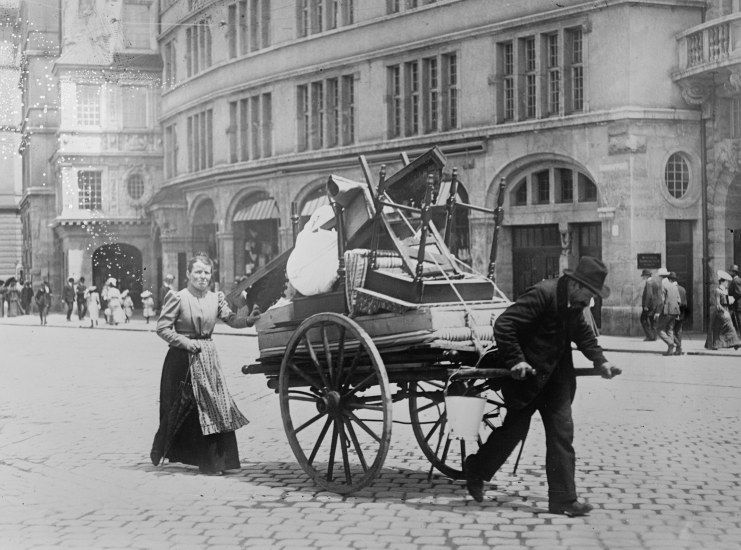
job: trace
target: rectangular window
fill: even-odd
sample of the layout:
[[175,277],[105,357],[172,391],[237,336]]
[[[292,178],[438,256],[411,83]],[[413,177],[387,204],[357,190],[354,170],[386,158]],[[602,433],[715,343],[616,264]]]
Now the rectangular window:
[[261,146],[262,142],[261,137],[261,121],[260,96],[253,96],[250,100],[251,137],[252,157],[254,159],[261,158]]
[[307,85],[302,85],[297,87],[297,110],[298,132],[298,150],[303,151],[308,149],[308,142],[310,133],[309,98],[309,90]]
[[326,81],[326,97],[327,103],[326,107],[327,115],[327,146],[332,147],[338,145],[340,132],[340,115],[339,92],[339,82],[337,78],[331,78]]
[[240,104],[239,115],[239,129],[238,133],[239,137],[241,161],[246,161],[250,160],[249,133],[249,122],[250,118],[249,113],[249,98],[240,99],[239,106]]
[[424,106],[425,114],[425,132],[433,132],[438,130],[439,120],[439,85],[438,62],[437,58],[428,58],[424,60],[425,78],[425,102]]
[[354,0],[342,0],[342,21],[343,25],[350,25],[354,23]]
[[355,79],[353,75],[346,75],[341,77],[342,89],[342,102],[341,106],[342,112],[342,145],[348,145],[355,142],[355,96],[354,81]]
[[583,54],[583,33],[581,28],[576,28],[568,31],[571,53],[571,80],[570,84],[571,88],[571,103],[573,111],[582,111],[584,108],[584,77]]
[[250,0],[250,51],[254,51],[260,49],[261,34],[259,14],[259,0]]
[[82,210],[102,210],[102,171],[79,171],[77,175],[78,183],[78,208]]
[[327,13],[327,29],[333,29],[337,28],[340,22],[340,0],[327,0],[328,2]]
[[122,20],[124,47],[132,49],[151,49],[151,32],[154,25],[150,23],[149,10],[149,5],[147,4],[124,2],[122,9]]
[[261,0],[260,21],[260,25],[262,42],[261,47],[264,48],[269,46],[271,42],[271,13],[270,0]]
[[419,63],[416,61],[405,63],[405,83],[406,87],[405,94],[405,135],[415,135],[419,134],[420,104],[420,90]]
[[569,169],[557,168],[556,173],[557,181],[559,185],[559,191],[557,191],[560,203],[572,203],[574,198],[574,190],[573,171]]
[[311,94],[312,98],[311,105],[311,149],[317,149],[324,147],[324,126],[325,122],[324,95],[324,85],[323,81],[311,83]]
[[240,0],[238,3],[238,15],[239,19],[238,23],[239,49],[240,54],[243,55],[249,52],[249,21],[248,4],[247,0]]
[[228,55],[231,60],[237,56],[238,49],[237,45],[238,41],[238,34],[237,30],[238,22],[238,16],[237,14],[238,8],[237,4],[232,4],[228,6],[227,24]]
[[192,76],[204,70],[212,64],[212,41],[210,27],[208,21],[204,19],[186,29],[186,57],[188,69],[187,76]]
[[213,112],[211,108],[188,117],[187,121],[189,156],[189,167],[191,171],[197,171],[213,166]]
[[515,88],[514,61],[514,47],[513,42],[508,42],[500,45],[503,88],[502,107],[502,114],[503,120],[508,121],[513,120],[515,115],[515,97],[514,92]]
[[549,170],[544,170],[534,173],[536,200],[538,204],[546,204],[550,202],[550,179]]
[[323,32],[324,28],[324,0],[312,0],[311,9],[312,7],[312,33],[319,33]]
[[389,104],[389,138],[397,137],[401,136],[402,120],[402,101],[401,74],[400,67],[396,65],[388,68]]
[[458,127],[458,67],[456,54],[448,54],[443,56],[443,60],[445,68],[445,80],[443,92],[445,96],[444,129],[453,129]]
[[535,37],[529,37],[523,40],[524,52],[525,78],[525,118],[535,118],[537,115],[537,78],[536,69],[537,65],[536,60]]
[[559,114],[560,108],[560,80],[559,57],[558,34],[548,34],[546,37],[546,43],[548,94],[548,114],[555,115]]
[[121,86],[122,98],[123,129],[140,128],[144,128],[148,127],[147,120],[147,87],[143,86]]
[[297,33],[299,37],[304,37],[308,35],[310,31],[310,0],[297,0]]
[[227,130],[229,141],[229,154],[230,162],[233,163],[238,162],[239,158],[239,135],[238,131],[239,125],[239,104],[237,101],[229,102],[229,126]]
[[387,13],[397,13],[400,11],[401,7],[401,0],[387,0]]
[[262,152],[264,157],[268,157],[272,155],[272,97],[270,93],[262,94],[262,126],[261,130],[262,136]]
[[101,86],[97,85],[90,85],[78,84],[76,89],[77,109],[77,124],[83,126],[97,126],[101,124]]
[[176,82],[176,50],[174,41],[169,41],[164,45],[163,52],[163,78],[165,87],[172,87]]

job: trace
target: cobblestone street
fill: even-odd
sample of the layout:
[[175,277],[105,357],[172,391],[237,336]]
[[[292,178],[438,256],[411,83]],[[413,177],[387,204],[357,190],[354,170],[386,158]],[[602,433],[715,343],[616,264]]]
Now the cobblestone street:
[[[243,470],[239,474],[221,477],[200,476],[194,468],[177,465],[152,466],[147,455],[157,423],[159,377],[166,346],[153,332],[0,325],[2,396],[0,403],[0,548],[338,548],[548,548],[580,549],[595,548],[683,548],[736,549],[741,547],[741,362],[738,357],[681,356],[612,353],[608,355],[625,373],[613,381],[581,377],[574,408],[576,426],[577,482],[581,495],[596,506],[590,517],[572,519],[547,513],[543,430],[536,418],[516,476],[511,475],[514,459],[497,475],[483,504],[472,502],[461,483],[438,475],[427,481],[429,466],[407,425],[395,424],[392,445],[382,473],[372,486],[349,498],[317,490],[296,463],[283,432],[277,396],[266,387],[264,377],[242,375],[239,368],[257,357],[257,339],[251,336],[224,334],[214,336],[232,393],[251,424],[237,432]],[[395,418],[404,419],[406,402],[395,405]],[[589,365],[576,353],[581,368]]]

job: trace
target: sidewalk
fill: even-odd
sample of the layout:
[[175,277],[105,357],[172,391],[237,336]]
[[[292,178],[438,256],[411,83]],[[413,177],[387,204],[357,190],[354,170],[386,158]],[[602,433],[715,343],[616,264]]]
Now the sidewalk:
[[[599,340],[600,344],[606,352],[661,354],[666,350],[666,345],[660,340],[650,342],[644,341],[642,337],[600,335]],[[715,351],[704,349],[705,333],[690,332],[683,335],[683,351],[688,355],[719,356],[735,356],[741,358],[741,350],[725,349]],[[102,317],[96,330],[115,331],[119,330],[155,332],[156,320],[151,320],[147,325],[142,317],[135,317],[128,324],[106,325]],[[71,328],[89,328],[89,320],[79,321],[74,314],[71,321],[67,322],[64,314],[55,313],[48,316],[48,326]],[[213,333],[223,335],[256,337],[257,333],[254,327],[239,329],[232,328],[221,322],[217,322]],[[12,318],[4,317],[0,318],[0,325],[39,326],[39,319],[37,315],[25,315]]]

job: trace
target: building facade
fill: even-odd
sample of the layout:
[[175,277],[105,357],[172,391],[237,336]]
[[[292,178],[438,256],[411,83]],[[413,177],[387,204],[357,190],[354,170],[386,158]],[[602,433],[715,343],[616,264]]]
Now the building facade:
[[[604,332],[637,335],[641,292],[640,265],[665,265],[678,272],[695,305],[694,324],[700,324],[704,274],[701,261],[703,157],[700,131],[702,114],[671,75],[677,70],[678,35],[702,23],[705,1],[679,0],[536,3],[479,0],[399,1],[305,0],[217,1],[171,0],[160,3],[160,48],[163,58],[162,124],[164,148],[164,182],[147,206],[154,224],[155,263],[183,278],[186,256],[202,248],[218,259],[218,278],[223,286],[291,245],[291,202],[306,217],[320,202],[328,173],[364,181],[356,156],[365,154],[375,175],[383,163],[390,174],[401,166],[400,152],[416,155],[437,144],[463,181],[463,194],[471,203],[494,207],[500,180],[505,181],[504,226],[500,236],[497,282],[508,295],[516,296],[531,284],[574,266],[582,255],[598,256],[607,264],[612,295],[598,307]],[[459,254],[483,271],[488,262],[493,219],[473,213],[457,224]]]
[[[24,133],[24,176],[24,228],[31,242],[24,261],[33,277],[50,276],[53,287],[59,288],[67,277],[83,277],[100,288],[108,277],[116,277],[120,288],[129,289],[136,300],[143,288],[156,286],[155,269],[146,269],[153,254],[150,222],[144,208],[162,177],[162,146],[158,120],[161,62],[155,38],[156,26],[155,2],[135,0],[112,3],[99,0],[81,0],[77,2],[50,2],[48,6],[23,1],[26,10],[43,10],[28,17],[31,22],[44,21],[48,46],[40,55],[27,48],[24,52],[27,73],[22,80],[28,121],[46,117],[45,123],[28,127]],[[38,245],[33,231],[43,232],[45,240]]]
[[19,205],[21,193],[21,181],[20,158],[18,151],[20,140],[20,125],[21,97],[17,86],[19,71],[17,55],[18,35],[18,10],[16,5],[10,4],[4,5],[0,4],[0,281],[13,276],[21,278],[21,224],[19,212]]

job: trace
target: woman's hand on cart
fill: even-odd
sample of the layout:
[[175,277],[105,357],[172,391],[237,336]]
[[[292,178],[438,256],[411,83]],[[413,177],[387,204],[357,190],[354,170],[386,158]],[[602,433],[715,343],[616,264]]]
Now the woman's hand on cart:
[[258,304],[255,304],[252,309],[248,317],[248,326],[253,326],[256,321],[260,318],[261,314],[261,310]]

